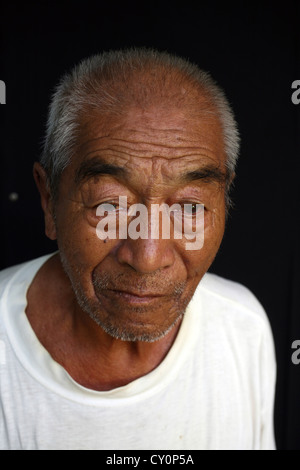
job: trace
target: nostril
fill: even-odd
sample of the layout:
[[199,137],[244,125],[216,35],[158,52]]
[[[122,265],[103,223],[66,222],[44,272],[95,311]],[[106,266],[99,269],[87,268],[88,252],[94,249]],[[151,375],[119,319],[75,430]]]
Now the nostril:
[[142,239],[134,240],[128,239],[118,248],[117,255],[118,261],[122,264],[127,264],[129,265],[138,272],[145,273],[150,273],[165,268],[167,268],[173,265],[175,258],[173,250],[169,240],[146,240]]

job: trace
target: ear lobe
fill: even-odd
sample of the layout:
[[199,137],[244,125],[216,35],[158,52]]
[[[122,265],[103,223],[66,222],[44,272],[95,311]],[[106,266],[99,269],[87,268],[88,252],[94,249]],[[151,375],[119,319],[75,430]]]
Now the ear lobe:
[[49,187],[47,175],[43,167],[37,162],[35,162],[33,168],[33,174],[36,185],[38,190],[40,194],[41,204],[44,213],[45,227],[45,232],[48,237],[52,240],[56,240],[56,229],[54,215],[54,206],[52,196]]

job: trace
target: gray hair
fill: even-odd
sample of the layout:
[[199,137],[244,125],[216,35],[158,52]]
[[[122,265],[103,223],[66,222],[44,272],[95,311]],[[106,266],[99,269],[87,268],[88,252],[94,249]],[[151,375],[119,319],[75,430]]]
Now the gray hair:
[[[41,157],[41,163],[47,174],[52,196],[56,194],[62,172],[67,167],[76,148],[80,126],[80,118],[86,112],[94,110],[98,113],[116,113],[120,115],[129,105],[136,104],[144,106],[152,100],[168,97],[172,100],[170,93],[175,93],[172,85],[189,86],[189,90],[201,90],[208,98],[219,118],[222,127],[226,156],[226,166],[229,177],[234,173],[239,151],[239,134],[232,109],[223,91],[216,83],[208,73],[189,61],[165,52],[156,51],[152,49],[135,48],[131,49],[105,52],[86,59],[73,68],[70,73],[64,75],[55,90],[50,104],[43,150]],[[182,102],[187,102],[187,97],[182,98]]]

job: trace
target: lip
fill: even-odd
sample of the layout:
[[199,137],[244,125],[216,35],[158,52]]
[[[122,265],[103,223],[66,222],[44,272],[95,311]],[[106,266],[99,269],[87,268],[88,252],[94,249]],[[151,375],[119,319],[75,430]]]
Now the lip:
[[111,294],[127,302],[132,303],[148,303],[155,300],[160,299],[164,296],[161,294],[150,292],[137,293],[132,291],[127,291],[111,289],[108,289],[109,294]]
[[132,296],[142,298],[163,297],[163,294],[154,293],[150,292],[138,293],[132,291],[122,290],[116,290],[118,289],[112,291],[118,293]]

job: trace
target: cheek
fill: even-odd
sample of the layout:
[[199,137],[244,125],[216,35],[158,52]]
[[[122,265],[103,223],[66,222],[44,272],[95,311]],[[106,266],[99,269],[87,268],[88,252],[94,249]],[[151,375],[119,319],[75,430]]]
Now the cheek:
[[225,226],[225,211],[226,213],[225,204],[225,197],[224,193],[220,193],[217,199],[205,216],[205,223],[204,221],[205,231],[204,233],[206,244],[219,247],[224,234]]
[[205,220],[204,239],[204,249],[207,249],[209,251],[213,251],[219,248],[221,242],[224,234],[225,226],[225,213],[220,213],[219,211],[211,214],[210,213],[209,220]]
[[219,249],[224,235],[225,225],[225,215],[220,216],[219,214],[215,214],[214,218],[213,223],[207,226],[204,232],[204,244],[203,249],[204,255],[207,259],[208,263],[207,270],[215,258],[215,257]]
[[68,262],[74,266],[81,272],[91,273],[94,268],[105,258],[109,251],[109,243],[106,243],[98,238],[96,232],[96,226],[95,219],[90,219],[84,211],[79,208],[73,208],[73,210],[61,210],[57,215],[57,241],[59,250],[63,253]]
[[216,253],[212,246],[208,247],[206,243],[200,250],[190,251],[186,251],[185,256],[185,264],[187,269],[188,275],[188,279],[195,280],[196,284],[198,283],[210,266],[213,260]]
[[185,249],[181,251],[181,255],[185,262],[190,278],[195,278],[199,281],[211,265],[219,249],[224,234],[225,222],[225,212],[221,211],[215,211],[205,216],[204,229],[204,242],[202,248],[198,250],[187,250]]

